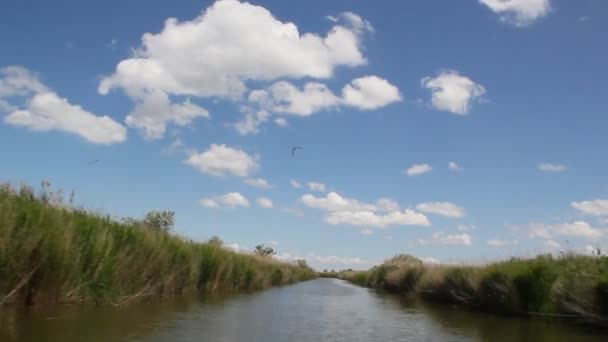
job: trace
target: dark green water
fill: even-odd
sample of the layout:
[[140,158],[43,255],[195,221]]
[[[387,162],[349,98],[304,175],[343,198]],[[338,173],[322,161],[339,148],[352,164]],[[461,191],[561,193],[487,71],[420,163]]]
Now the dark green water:
[[468,312],[446,306],[417,303],[404,303],[394,296],[383,295],[336,280],[320,279],[287,287],[270,289],[259,293],[201,300],[185,300],[173,303],[136,305],[124,308],[99,308],[67,307],[52,311],[40,309],[30,310],[0,310],[0,341],[98,342],[103,341],[189,342],[194,341],[226,342],[275,341],[366,341],[548,341],[608,341],[608,336],[582,328],[521,319],[510,319]]

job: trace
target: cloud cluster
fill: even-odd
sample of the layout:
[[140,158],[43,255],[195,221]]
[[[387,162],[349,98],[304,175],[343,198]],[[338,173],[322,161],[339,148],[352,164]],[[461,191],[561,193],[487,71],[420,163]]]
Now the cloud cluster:
[[529,237],[534,238],[539,237],[537,238],[551,239],[557,236],[580,238],[591,240],[600,238],[606,236],[608,233],[608,229],[603,229],[592,227],[589,223],[582,221],[577,221],[570,223],[545,224],[541,223],[531,223],[528,228],[528,233]]
[[[142,44],[136,50],[133,56],[118,63],[114,72],[101,80],[98,90],[103,95],[114,89],[122,89],[136,104],[134,111],[129,115],[128,124],[142,131],[147,138],[154,139],[161,137],[167,124],[183,122],[180,111],[173,108],[172,98],[187,96],[199,98],[217,97],[232,100],[239,100],[247,91],[247,81],[269,82],[285,78],[296,79],[308,78],[327,79],[333,76],[335,68],[342,66],[353,67],[363,65],[367,62],[362,52],[362,34],[373,29],[369,23],[354,13],[345,13],[333,18],[336,24],[324,35],[300,32],[294,23],[280,21],[263,7],[235,0],[222,0],[214,3],[197,17],[191,20],[180,21],[175,18],[167,19],[162,30],[157,33],[145,33],[142,37]],[[287,82],[278,82],[265,91],[272,99],[276,95],[279,102],[289,102],[277,105],[277,111],[290,112],[302,115],[323,107],[328,107],[333,99],[325,86],[319,83],[309,83],[302,92]],[[394,99],[394,86],[376,77],[356,79],[349,86],[349,96],[345,103],[367,109],[375,108]],[[208,112],[199,106],[188,108],[188,120],[208,116]],[[249,115],[250,129],[240,127],[241,133],[256,131],[250,127],[256,124]],[[151,106],[152,102],[160,104],[157,111]],[[255,100],[256,96],[254,91],[249,97]]]
[[242,150],[237,148],[233,148],[223,144],[213,144],[205,151],[200,153],[195,151],[190,153],[189,158],[183,162],[197,169],[201,172],[209,175],[221,177],[229,175],[240,177],[245,177],[254,171],[259,167],[258,157],[253,156]]
[[[127,136],[126,128],[107,116],[100,116],[85,110],[80,106],[71,104],[67,99],[63,98],[41,83],[36,75],[27,69],[16,66],[11,66],[0,69],[0,101],[2,105],[0,109],[9,113],[4,117],[5,123],[16,126],[25,127],[32,131],[60,131],[78,135],[90,143],[108,145],[125,141]],[[19,108],[2,99],[3,98],[26,97],[24,108]]]
[[392,226],[414,225],[419,226],[429,226],[430,222],[426,216],[422,214],[409,209],[401,210],[398,204],[392,200],[386,198],[377,200],[374,204],[363,202],[355,199],[344,197],[334,192],[330,192],[324,197],[316,197],[310,194],[303,195],[300,200],[303,204],[309,207],[323,210],[329,213],[325,218],[327,223],[334,225],[343,225],[362,226],[378,228],[386,228]]

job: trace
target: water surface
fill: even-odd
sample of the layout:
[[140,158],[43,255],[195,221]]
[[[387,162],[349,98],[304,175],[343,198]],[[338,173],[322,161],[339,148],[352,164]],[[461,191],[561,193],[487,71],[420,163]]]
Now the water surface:
[[470,312],[444,305],[431,305],[418,302],[405,303],[395,296],[384,295],[334,279],[319,279],[290,286],[250,294],[184,300],[160,304],[140,304],[122,308],[110,307],[101,308],[74,306],[52,310],[40,309],[0,311],[0,341],[98,342],[105,341],[183,342],[198,341],[223,342],[282,341],[328,341],[332,342],[411,341],[607,341],[608,336],[583,328],[515,318],[507,318]]

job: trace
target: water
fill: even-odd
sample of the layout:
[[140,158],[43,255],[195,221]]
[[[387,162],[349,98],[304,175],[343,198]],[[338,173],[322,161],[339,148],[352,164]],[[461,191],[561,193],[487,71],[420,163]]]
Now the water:
[[211,298],[183,300],[168,304],[141,304],[123,308],[109,307],[101,308],[74,306],[51,311],[45,309],[0,311],[0,341],[96,342],[103,341],[179,342],[202,341],[218,342],[293,341],[369,342],[374,341],[607,341],[607,336],[582,328],[521,319],[511,319],[469,312],[447,306],[425,304],[420,302],[404,303],[394,296],[383,295],[333,279],[319,279],[287,287],[271,289],[260,293]]

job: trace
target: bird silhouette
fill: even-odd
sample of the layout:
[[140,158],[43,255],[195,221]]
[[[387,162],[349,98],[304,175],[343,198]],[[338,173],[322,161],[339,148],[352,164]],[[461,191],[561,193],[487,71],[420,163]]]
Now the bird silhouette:
[[292,157],[296,156],[295,155],[295,151],[298,149],[303,150],[303,148],[298,146],[294,146],[296,147],[293,147],[291,151]]
[[99,160],[95,160],[87,163],[89,164],[87,165],[90,165],[95,164],[99,162]]

